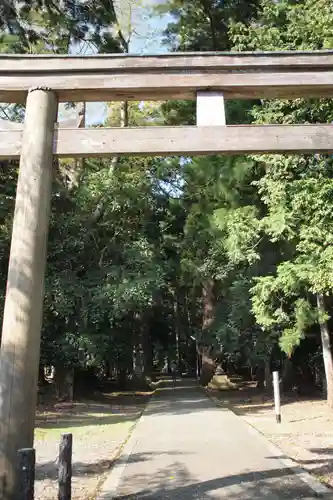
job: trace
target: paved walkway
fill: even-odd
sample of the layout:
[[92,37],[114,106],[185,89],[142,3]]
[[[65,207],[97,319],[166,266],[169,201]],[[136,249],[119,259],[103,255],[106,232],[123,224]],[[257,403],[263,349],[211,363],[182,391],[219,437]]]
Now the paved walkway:
[[217,408],[211,400],[204,395],[203,391],[187,381],[181,381],[175,388],[166,386],[159,389],[146,410],[125,447],[123,459],[117,464],[105,485],[100,499],[109,500],[115,498],[119,500],[141,499],[162,500],[173,499],[177,500],[208,499],[266,499],[273,500],[288,499],[292,500],[318,498],[313,490],[297,475],[288,469],[278,457],[271,451],[264,438],[252,433],[249,426],[241,419],[228,410]]

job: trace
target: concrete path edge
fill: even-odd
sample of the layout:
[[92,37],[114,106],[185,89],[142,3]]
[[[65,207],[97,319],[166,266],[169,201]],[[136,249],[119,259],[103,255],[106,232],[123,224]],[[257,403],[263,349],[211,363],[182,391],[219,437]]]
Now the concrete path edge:
[[131,429],[129,437],[118,452],[118,456],[115,460],[115,462],[102,485],[96,500],[113,500],[116,496],[118,487],[130,456],[137,442],[135,435],[135,429],[143,419],[158,388],[158,385],[154,391],[144,410]]
[[[322,483],[299,465],[295,465],[295,462],[291,459],[287,457],[283,450],[273,443],[261,432],[251,424],[244,419],[243,419],[250,434],[261,440],[272,454],[278,458],[284,465],[287,468],[294,472],[303,482],[307,484],[316,495],[318,498],[333,498],[333,490],[329,488]],[[202,389],[206,396],[212,400],[216,406],[221,407],[221,403],[219,399],[205,390],[206,389]],[[239,418],[242,418],[234,412],[232,408],[228,408]]]

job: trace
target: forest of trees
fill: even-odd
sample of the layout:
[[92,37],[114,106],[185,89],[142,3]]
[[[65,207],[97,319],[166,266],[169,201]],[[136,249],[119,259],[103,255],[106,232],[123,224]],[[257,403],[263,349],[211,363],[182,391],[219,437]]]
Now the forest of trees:
[[[59,161],[56,167],[53,192],[41,351],[41,367],[53,365],[60,379],[68,370],[88,370],[116,377],[122,387],[133,377],[151,376],[153,369],[161,369],[167,360],[177,359],[185,367],[195,368],[197,349],[203,361],[202,383],[208,383],[218,361],[223,369],[258,378],[258,386],[269,386],[271,369],[280,369],[285,391],[297,386],[299,391],[321,389],[327,392],[328,403],[333,407],[333,367],[331,343],[333,295],[333,157],[318,154],[313,156],[269,155],[239,157],[149,158],[113,158],[109,160]],[[164,34],[164,45],[171,51],[272,51],[333,49],[333,4],[330,0],[169,0],[155,7],[153,16],[171,15],[172,19]],[[24,2],[2,2],[0,6],[0,53],[69,53],[75,45],[89,44],[96,53],[129,52],[131,0],[125,10],[110,0],[62,0],[31,0]],[[330,99],[296,101],[268,100],[251,102],[226,101],[227,123],[333,123],[333,103]],[[108,103],[105,125],[179,125],[195,123],[195,103],[182,101],[136,103]],[[4,299],[18,163],[0,161],[0,206],[1,214],[0,251],[1,311]],[[4,105],[0,109],[1,118],[23,120],[24,108]]]

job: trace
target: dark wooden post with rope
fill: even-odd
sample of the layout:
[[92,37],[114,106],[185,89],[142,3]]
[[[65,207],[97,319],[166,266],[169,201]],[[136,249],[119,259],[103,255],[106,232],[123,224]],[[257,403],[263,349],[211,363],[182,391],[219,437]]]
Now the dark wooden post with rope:
[[33,448],[31,448],[18,450],[18,500],[34,500],[34,492],[35,470],[35,451]]
[[58,485],[58,500],[71,500],[71,491],[72,469],[72,434],[63,434],[60,445],[59,454],[59,462]]

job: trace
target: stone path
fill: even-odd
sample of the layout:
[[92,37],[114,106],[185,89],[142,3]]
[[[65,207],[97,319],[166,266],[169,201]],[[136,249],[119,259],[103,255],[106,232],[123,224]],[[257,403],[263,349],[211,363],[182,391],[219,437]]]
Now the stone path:
[[274,453],[263,437],[251,433],[251,428],[244,421],[229,410],[216,407],[213,402],[204,395],[203,391],[192,383],[181,381],[175,388],[166,385],[160,388],[152,399],[124,449],[124,454],[104,484],[99,500],[110,500],[115,498],[119,500],[142,499],[160,500],[221,499],[250,499],[289,500],[318,498],[317,494],[296,474],[289,469]]

